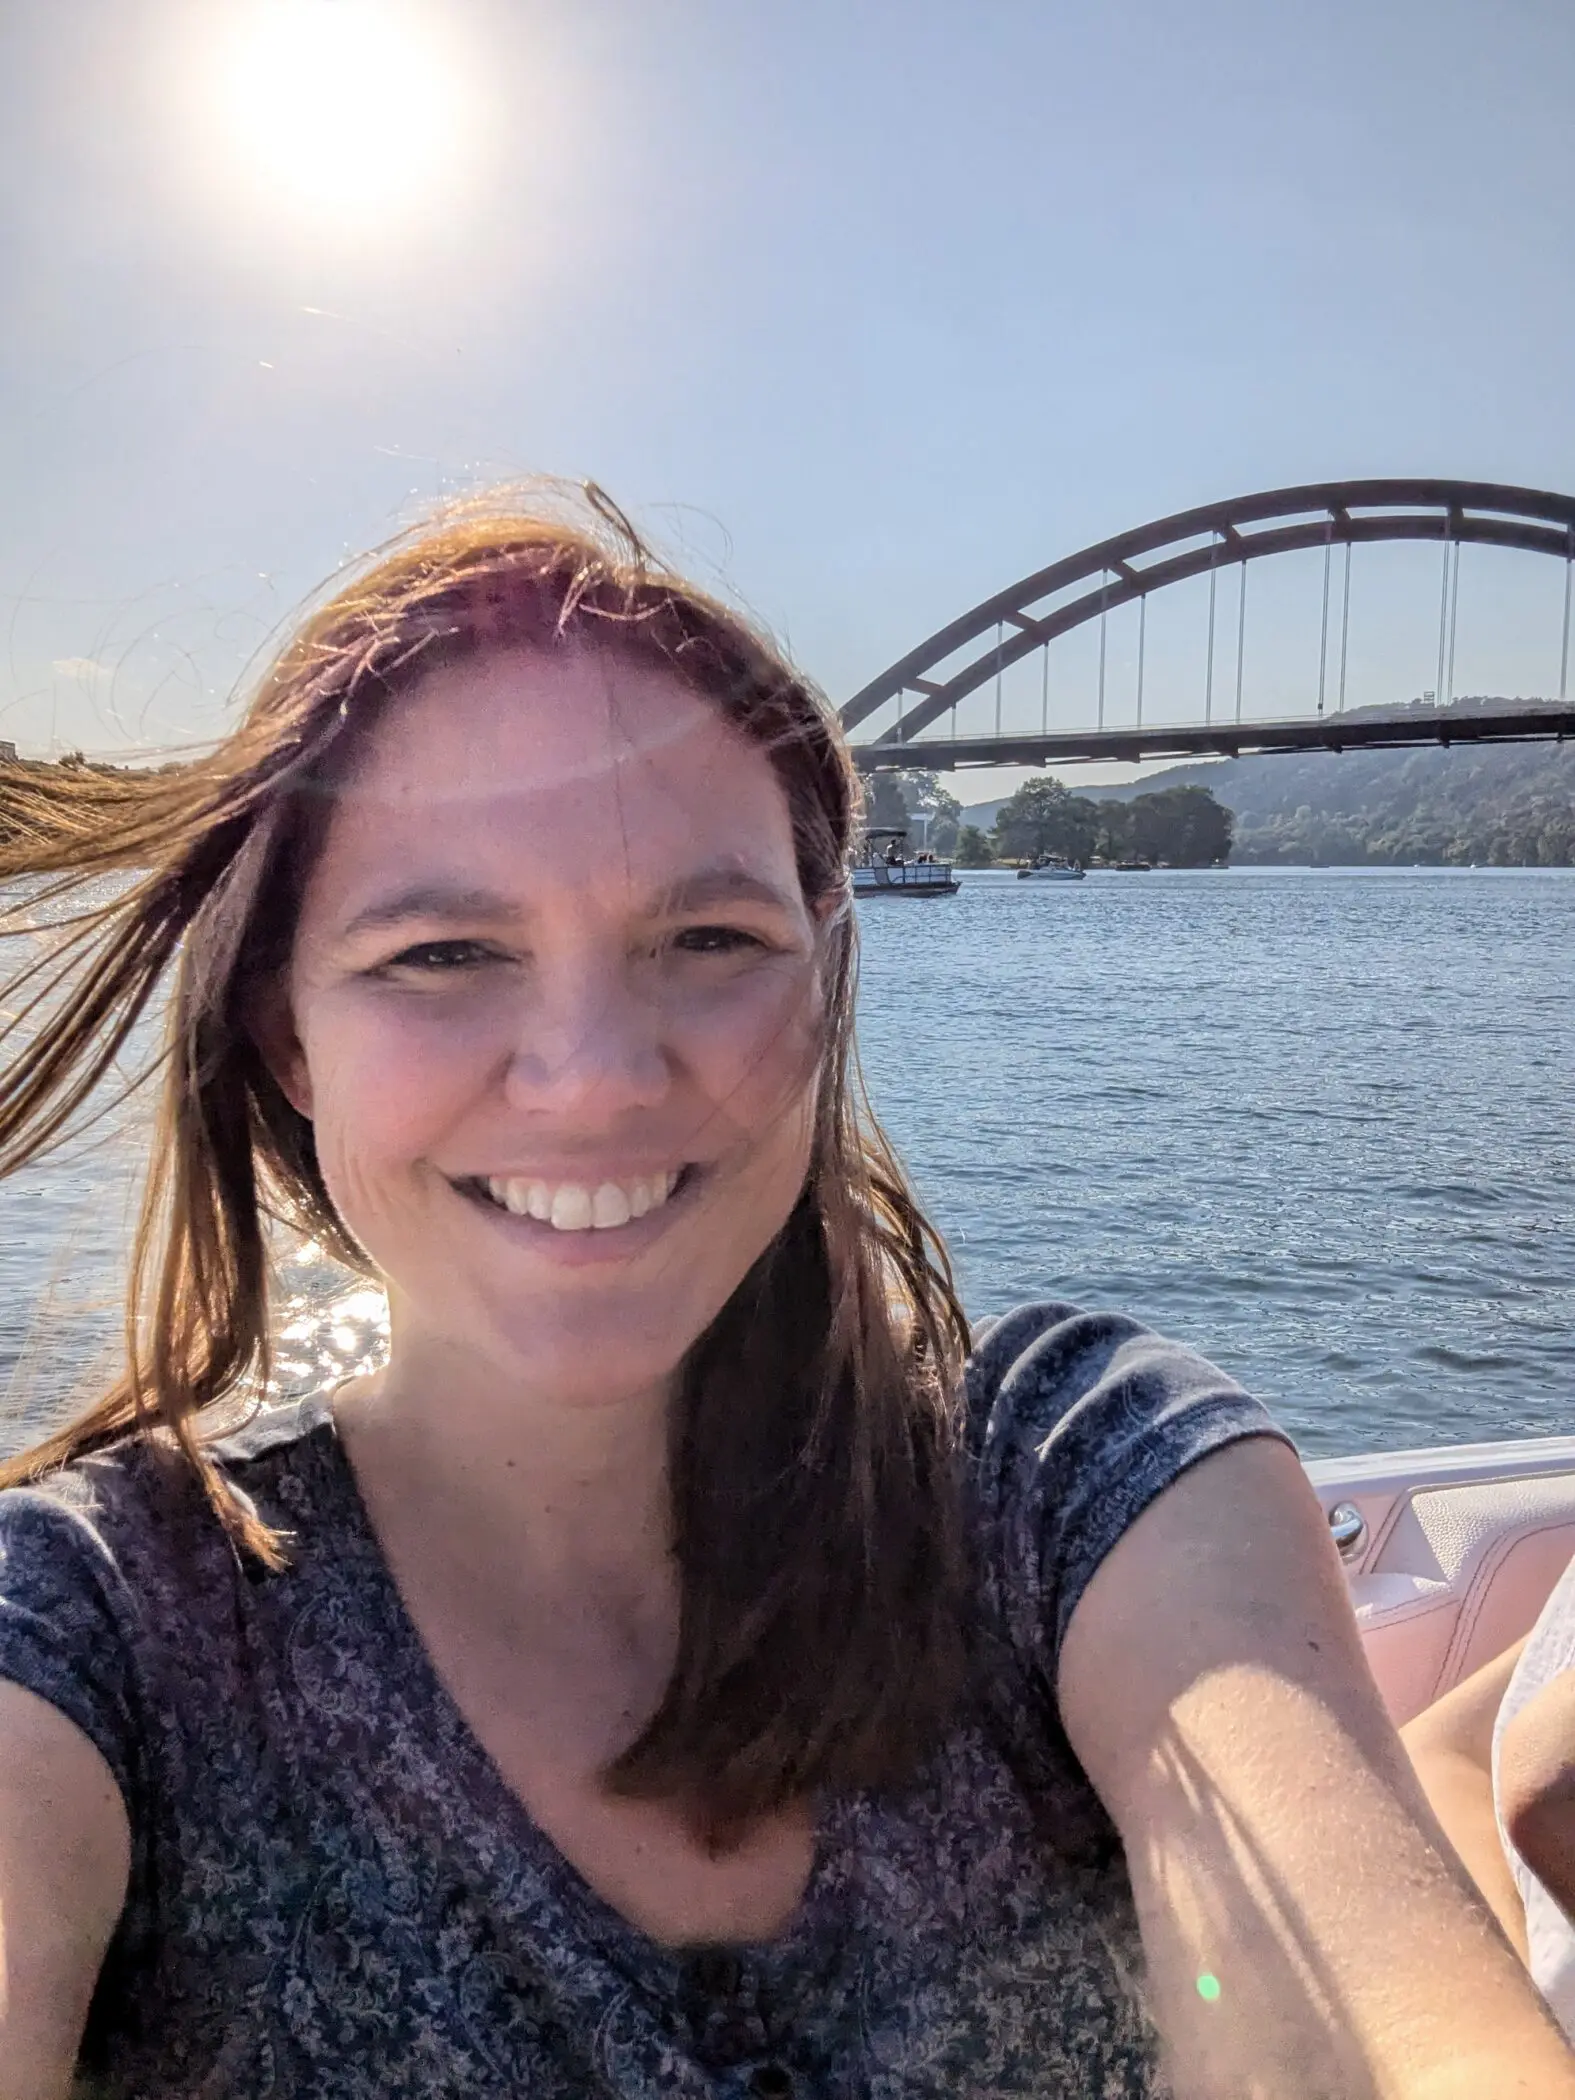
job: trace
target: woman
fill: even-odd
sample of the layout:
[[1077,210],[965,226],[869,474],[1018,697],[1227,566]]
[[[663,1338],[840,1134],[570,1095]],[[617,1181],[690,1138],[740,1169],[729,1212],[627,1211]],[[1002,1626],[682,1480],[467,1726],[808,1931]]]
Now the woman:
[[1405,1724],[1400,1734],[1439,1823],[1520,1956],[1566,2037],[1575,2039],[1575,1567],[1573,1562],[1556,1584],[1530,1632]]
[[[758,634],[652,562],[609,505],[579,523],[479,511],[448,519],[385,555],[306,624],[213,760],[135,779],[17,771],[8,781],[6,875],[75,880],[136,870],[49,955],[0,1105],[6,1163],[35,1158],[100,1083],[138,1016],[173,979],[162,1101],[121,1382],[87,1418],[12,1464],[0,1506],[0,2100],[102,2095],[1244,2094],[1575,2095],[1564,2048],[1442,1845],[1368,1679],[1317,1503],[1263,1412],[1210,1366],[1113,1315],[1026,1307],[969,1339],[937,1241],[851,1084],[853,775],[830,713]],[[263,1408],[271,1222],[306,1232],[388,1288],[387,1368],[295,1406]]]

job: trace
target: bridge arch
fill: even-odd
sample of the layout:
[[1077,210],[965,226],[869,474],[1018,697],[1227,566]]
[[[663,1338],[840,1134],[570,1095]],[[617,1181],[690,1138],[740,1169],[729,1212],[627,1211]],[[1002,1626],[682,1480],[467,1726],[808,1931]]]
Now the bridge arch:
[[[1055,638],[1168,585],[1277,553],[1380,541],[1411,540],[1483,544],[1549,554],[1575,565],[1575,497],[1489,481],[1389,478],[1297,485],[1196,507],[1093,544],[1019,580],[942,627],[864,686],[840,709],[843,728],[851,732],[889,703],[913,693],[918,701],[878,738],[878,748],[907,744],[970,694]],[[1567,666],[1570,598],[1566,591],[1565,658]],[[963,663],[948,671],[943,668],[965,652]]]

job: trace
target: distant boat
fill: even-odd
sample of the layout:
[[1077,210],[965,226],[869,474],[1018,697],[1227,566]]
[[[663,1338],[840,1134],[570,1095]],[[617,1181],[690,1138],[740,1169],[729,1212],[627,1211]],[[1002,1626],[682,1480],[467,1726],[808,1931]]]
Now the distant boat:
[[1017,868],[1017,880],[1054,881],[1082,881],[1086,872],[1080,863],[1073,863],[1058,855],[1042,855],[1032,863]]
[[1110,864],[1115,872],[1151,872],[1153,864],[1144,858],[1118,861]]
[[851,875],[854,897],[889,896],[924,898],[956,894],[959,888],[951,863],[924,853],[910,860],[904,853],[908,832],[903,828],[884,827],[871,829],[865,834]]

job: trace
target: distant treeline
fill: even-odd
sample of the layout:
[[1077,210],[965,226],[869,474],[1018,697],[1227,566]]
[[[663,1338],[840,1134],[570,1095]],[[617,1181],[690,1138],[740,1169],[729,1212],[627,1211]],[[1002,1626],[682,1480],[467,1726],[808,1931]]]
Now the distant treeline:
[[[1251,864],[1575,866],[1575,747],[1550,741],[1511,744],[1469,744],[1401,750],[1267,755],[1174,767],[1141,783],[1144,790],[1181,785],[1205,785],[1236,814],[1232,861]],[[1474,695],[1455,704],[1461,714],[1534,706],[1535,702]]]
[[1227,858],[1232,844],[1232,813],[1205,788],[1192,785],[1166,786],[1120,801],[1077,796],[1053,776],[1037,775],[1002,805],[989,831],[964,823],[959,803],[939,785],[936,774],[914,770],[873,775],[871,823],[905,825],[935,852],[974,867],[1058,855],[1075,862],[1142,860],[1175,867],[1207,867]]
[[[1224,816],[1233,816],[1228,857],[1245,864],[1575,866],[1575,746],[1549,741],[1517,744],[1462,744],[1406,750],[1289,753],[1179,764],[1138,783],[1082,798],[1040,775],[1027,788],[1049,791],[1044,835],[1057,840],[1043,849],[1073,857],[1143,858],[1190,865],[1205,847],[1168,836],[1164,845],[1142,846],[1121,829],[1120,809],[1135,811],[1178,790],[1204,790]],[[900,823],[930,815],[930,845],[969,864],[1019,856],[1026,835],[1020,823],[1003,823],[1027,790],[1002,805],[982,807],[994,822],[974,824],[932,773],[875,775],[876,802],[891,814],[875,820]],[[1454,703],[1461,714],[1534,706],[1537,701],[1471,695]],[[1152,839],[1153,815],[1135,820]],[[1085,852],[1091,822],[1098,842]]]

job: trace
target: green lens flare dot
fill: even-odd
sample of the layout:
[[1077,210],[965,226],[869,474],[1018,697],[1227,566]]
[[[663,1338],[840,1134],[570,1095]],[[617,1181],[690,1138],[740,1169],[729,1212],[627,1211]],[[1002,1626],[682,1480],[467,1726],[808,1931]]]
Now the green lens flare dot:
[[1199,1996],[1207,2002],[1216,2002],[1221,1996],[1221,1986],[1217,1977],[1209,1971],[1198,1975],[1196,1986]]

